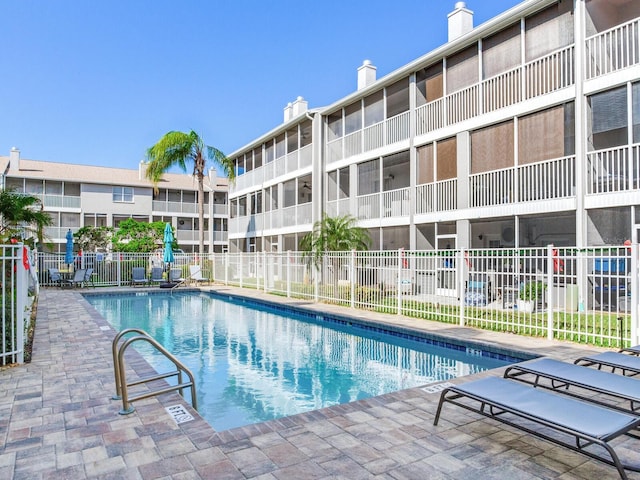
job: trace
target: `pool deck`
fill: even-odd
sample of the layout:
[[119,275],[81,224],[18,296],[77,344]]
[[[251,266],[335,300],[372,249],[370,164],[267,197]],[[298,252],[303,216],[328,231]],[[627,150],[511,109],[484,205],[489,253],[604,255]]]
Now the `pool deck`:
[[[592,479],[619,478],[615,468],[454,406],[446,406],[438,427],[432,424],[440,394],[413,388],[365,400],[217,433],[174,393],[135,402],[136,412],[126,416],[118,415],[122,403],[111,399],[115,389],[110,345],[115,333],[76,290],[42,289],[39,300],[32,363],[0,370],[0,479],[81,479],[86,478],[143,479],[237,479],[254,478],[266,480],[349,479]],[[386,323],[399,324],[469,341],[488,343],[570,361],[595,349],[567,343],[459,327],[403,317],[342,308],[220,286],[214,290]],[[620,438],[612,443],[623,457],[640,460],[638,439]],[[196,419],[178,425],[164,407],[183,404]],[[153,371],[134,351],[127,354],[127,367],[136,374]],[[503,368],[472,376],[501,375]],[[472,377],[463,377],[450,382],[464,382]],[[640,474],[629,473],[629,478],[640,479]]]

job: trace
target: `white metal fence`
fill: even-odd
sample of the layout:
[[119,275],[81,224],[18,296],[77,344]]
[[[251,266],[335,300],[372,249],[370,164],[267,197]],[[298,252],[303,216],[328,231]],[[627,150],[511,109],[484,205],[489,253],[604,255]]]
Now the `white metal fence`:
[[611,347],[640,343],[638,324],[638,246],[572,248],[566,247],[429,251],[344,252],[327,254],[314,264],[302,252],[216,254],[212,271],[217,282],[260,290],[271,293],[365,309],[493,330],[580,342]]
[[[268,253],[264,252],[211,254],[204,259],[192,254],[179,256],[173,265],[182,269],[182,277],[188,278],[190,264],[201,264],[204,275],[218,282],[286,296],[455,324],[526,335],[560,339],[611,347],[640,343],[639,314],[639,277],[638,244],[612,247],[554,247],[507,249],[348,252],[328,253],[314,263],[301,252]],[[130,284],[132,268],[143,266],[149,273],[153,262],[149,254],[114,254],[108,256],[85,255],[77,260],[78,268],[94,268],[92,283],[96,286],[125,286]],[[47,268],[65,268],[63,255],[39,254],[40,283],[51,286]]]
[[32,301],[38,289],[37,279],[35,275],[35,268],[31,253],[21,244],[15,245],[0,245],[0,267],[2,271],[2,279],[0,283],[0,293],[2,297],[2,311],[0,325],[3,340],[0,349],[0,365],[15,363],[24,363],[26,332],[28,327]]

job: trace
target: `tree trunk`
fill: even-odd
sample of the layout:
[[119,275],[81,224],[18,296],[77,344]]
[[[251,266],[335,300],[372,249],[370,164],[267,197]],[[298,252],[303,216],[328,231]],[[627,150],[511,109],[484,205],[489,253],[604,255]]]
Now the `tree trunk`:
[[197,176],[198,180],[198,207],[199,229],[199,249],[200,265],[205,254],[204,249],[204,186],[203,181],[204,177],[201,173]]

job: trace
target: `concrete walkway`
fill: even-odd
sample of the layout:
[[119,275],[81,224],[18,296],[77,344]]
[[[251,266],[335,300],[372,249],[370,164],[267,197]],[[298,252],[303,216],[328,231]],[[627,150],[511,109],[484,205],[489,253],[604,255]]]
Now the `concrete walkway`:
[[[42,289],[39,302],[32,363],[0,370],[0,479],[81,479],[85,478],[168,479],[330,479],[567,479],[619,478],[614,468],[455,407],[448,407],[438,427],[432,424],[439,395],[415,388],[348,404],[217,433],[175,393],[135,402],[136,412],[125,417],[118,414],[122,403],[110,399],[115,392],[110,342],[115,333],[77,291]],[[313,309],[337,312],[427,329],[445,335],[466,338],[569,360],[581,355],[585,348],[572,344],[488,332],[394,316],[291,301]],[[640,439],[618,439],[614,444],[623,457],[639,460]],[[196,419],[177,425],[164,407],[183,404]],[[127,358],[127,366],[139,375],[152,370],[133,350]],[[227,292],[287,303],[287,299],[255,292],[221,287]],[[501,375],[501,369],[473,376]],[[629,478],[640,479],[634,472]]]

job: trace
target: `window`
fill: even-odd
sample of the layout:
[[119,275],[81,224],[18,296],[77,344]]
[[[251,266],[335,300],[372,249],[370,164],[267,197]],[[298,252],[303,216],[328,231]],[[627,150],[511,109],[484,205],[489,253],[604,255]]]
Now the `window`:
[[114,185],[112,192],[113,202],[126,203],[133,203],[134,199],[134,189],[131,187],[115,187]]
[[475,174],[514,166],[514,133],[513,122],[512,120],[471,132],[471,173]]
[[593,95],[589,99],[589,104],[591,112],[591,140],[590,145],[591,149],[596,150],[623,145],[627,143],[627,99],[626,86],[618,88]]
[[632,84],[632,111],[633,143],[640,143],[640,82]]
[[451,93],[472,85],[478,82],[478,63],[477,46],[475,44],[468,48],[447,58],[446,62],[447,66],[446,70],[447,80],[447,92]]
[[521,63],[520,24],[516,24],[488,38],[484,39],[482,44],[483,56],[483,61],[482,65],[484,78],[490,78],[504,72],[513,69]]
[[348,135],[357,131],[362,128],[362,115],[360,105],[360,101],[345,108],[345,135]]
[[437,181],[452,179],[457,178],[457,140],[455,136],[450,138],[438,141],[436,146],[437,164],[436,169]]
[[387,103],[387,118],[391,118],[404,112],[409,110],[409,79],[407,78],[397,82],[386,89]]
[[435,100],[443,96],[443,84],[442,63],[438,63],[416,73],[416,90],[417,88],[416,100],[417,106],[420,106]]
[[364,195],[376,193],[380,192],[380,161],[376,159],[358,165],[358,195]]
[[371,126],[384,120],[384,98],[383,91],[381,90],[369,96],[364,99],[364,107],[365,127]]
[[573,2],[567,1],[561,1],[544,10],[525,19],[525,61],[529,61],[543,56],[551,52],[569,45],[573,43]]
[[433,144],[429,143],[429,144],[417,148],[418,184],[423,184],[432,183],[434,180],[434,167],[433,148]]
[[573,102],[554,107],[519,118],[518,123],[518,163],[523,165],[541,161],[563,157],[574,153],[574,115]]

